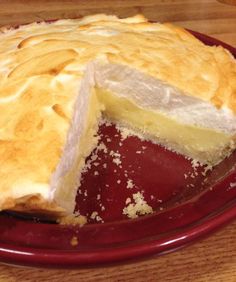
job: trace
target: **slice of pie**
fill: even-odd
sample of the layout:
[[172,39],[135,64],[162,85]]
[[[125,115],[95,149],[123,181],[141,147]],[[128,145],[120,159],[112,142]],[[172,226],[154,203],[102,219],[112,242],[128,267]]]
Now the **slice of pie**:
[[232,55],[222,47],[210,47],[205,45],[184,29],[168,24],[150,23],[141,15],[121,20],[114,16],[94,15],[78,20],[61,20],[51,23],[36,23],[23,26],[16,29],[1,29],[0,37],[0,209],[45,213],[51,215],[71,214],[74,209],[76,192],[80,182],[80,175],[86,158],[97,143],[96,133],[101,115],[105,116],[113,121],[134,129],[148,138],[186,156],[197,160],[204,164],[215,165],[229,155],[235,147],[236,119],[236,63]]

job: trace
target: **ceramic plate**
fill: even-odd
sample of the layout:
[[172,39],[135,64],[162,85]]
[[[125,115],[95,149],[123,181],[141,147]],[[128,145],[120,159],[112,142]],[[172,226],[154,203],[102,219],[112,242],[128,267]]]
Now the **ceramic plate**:
[[[62,226],[54,223],[17,217],[6,213],[0,214],[0,260],[6,263],[35,266],[72,267],[106,264],[140,258],[149,255],[159,254],[175,250],[213,231],[236,217],[236,152],[211,171],[207,171],[204,167],[197,167],[192,165],[191,161],[184,158],[159,146],[132,136],[126,138],[115,126],[110,124],[100,126],[100,149],[93,153],[88,159],[91,167],[83,174],[82,183],[77,196],[77,205],[81,214],[88,216],[89,220],[88,224],[82,227],[72,226]],[[153,213],[133,219],[129,219],[124,208],[135,202],[135,195],[142,196],[147,205],[153,208]],[[191,32],[205,43],[211,45],[222,45],[236,57],[236,49],[200,33]]]

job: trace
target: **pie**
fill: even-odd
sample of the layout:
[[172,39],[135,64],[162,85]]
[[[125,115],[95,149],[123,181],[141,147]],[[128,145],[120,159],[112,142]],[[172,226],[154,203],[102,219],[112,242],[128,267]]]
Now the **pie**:
[[85,160],[97,144],[96,134],[100,117],[106,117],[114,122],[135,130],[145,137],[185,156],[209,165],[216,165],[233,151],[235,147],[236,119],[236,62],[232,55],[222,47],[206,46],[187,31],[171,24],[150,23],[141,15],[124,19],[100,14],[72,20],[60,20],[50,23],[35,23],[21,26],[15,29],[2,28],[0,32],[0,189],[0,209],[42,213],[50,215],[58,215],[72,214],[75,206],[75,198]]

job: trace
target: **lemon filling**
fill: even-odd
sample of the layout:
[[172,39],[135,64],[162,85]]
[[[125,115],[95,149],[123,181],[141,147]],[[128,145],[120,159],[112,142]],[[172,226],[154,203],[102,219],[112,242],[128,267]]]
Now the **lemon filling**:
[[116,122],[125,124],[139,130],[145,135],[150,136],[156,140],[157,142],[166,146],[189,157],[194,158],[204,163],[208,162],[213,164],[215,160],[215,154],[217,151],[217,160],[219,155],[218,150],[222,150],[222,148],[228,148],[230,145],[232,140],[232,136],[228,134],[214,130],[186,124],[182,124],[160,112],[146,109],[139,107],[136,103],[129,99],[122,97],[120,97],[102,88],[97,88],[96,92],[101,103],[105,105],[105,115],[110,119]]

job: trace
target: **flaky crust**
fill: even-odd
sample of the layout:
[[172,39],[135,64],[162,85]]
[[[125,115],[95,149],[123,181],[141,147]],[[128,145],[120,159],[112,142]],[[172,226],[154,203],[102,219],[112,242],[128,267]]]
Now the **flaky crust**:
[[[15,189],[25,188],[26,183],[32,186],[36,184],[50,185],[50,178],[60,160],[72,116],[74,102],[78,92],[79,82],[83,74],[86,64],[94,60],[107,60],[113,63],[128,65],[176,87],[187,95],[196,97],[212,104],[219,108],[223,107],[231,109],[236,114],[236,65],[235,61],[228,51],[221,47],[212,47],[206,46],[184,29],[169,24],[149,23],[144,17],[140,16],[124,19],[119,19],[113,16],[97,15],[76,20],[62,20],[51,23],[36,23],[23,26],[16,29],[1,29],[0,34],[0,158],[0,186],[1,200],[0,209],[5,209],[7,201],[16,197]],[[28,195],[33,194],[29,188]]]
[[66,211],[62,208],[57,205],[53,202],[49,202],[45,200],[42,196],[38,194],[33,194],[35,195],[27,196],[18,199],[14,198],[6,198],[3,205],[2,206],[2,210],[6,210],[11,211],[23,213],[23,214],[32,216],[32,215],[41,217],[42,218],[46,218],[55,219],[66,216]]

